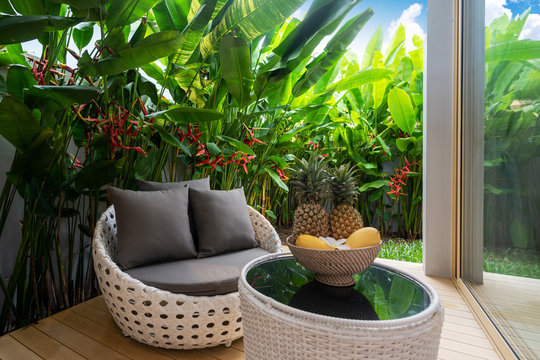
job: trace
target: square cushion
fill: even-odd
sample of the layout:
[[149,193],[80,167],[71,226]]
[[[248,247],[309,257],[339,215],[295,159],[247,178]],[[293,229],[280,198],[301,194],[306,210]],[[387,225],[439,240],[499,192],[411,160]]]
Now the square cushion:
[[199,190],[191,188],[189,190],[190,202],[192,210],[198,242],[198,257],[201,258],[242,249],[253,248],[258,246],[249,216],[249,212],[245,198],[243,188],[228,191],[210,190]]
[[189,227],[188,208],[188,188],[182,188],[150,192],[125,190],[112,187],[108,187],[115,208],[118,244],[118,263],[124,270],[141,265],[196,257],[196,251]]
[[[202,190],[210,190],[209,176],[205,178],[178,182],[157,182],[147,181],[136,179],[137,185],[140,191],[153,191],[166,190],[178,188],[192,188]],[[198,248],[198,239],[196,234],[195,227],[193,220],[192,210],[190,204],[188,210],[189,221],[189,225],[195,247]]]
[[137,185],[139,190],[144,191],[150,191],[167,190],[182,187],[189,187],[202,190],[210,190],[209,176],[205,178],[200,179],[177,182],[155,182],[136,179]]

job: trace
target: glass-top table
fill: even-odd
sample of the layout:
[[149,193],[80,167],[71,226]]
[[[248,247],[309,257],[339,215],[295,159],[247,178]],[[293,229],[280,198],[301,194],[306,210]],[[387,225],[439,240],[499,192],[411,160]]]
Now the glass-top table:
[[397,353],[400,359],[436,359],[443,318],[442,308],[437,294],[428,284],[411,275],[385,265],[376,263],[363,272],[353,275],[356,284],[345,288],[328,286],[314,280],[314,274],[300,265],[290,253],[269,255],[254,260],[243,269],[239,285],[244,334],[245,359],[329,359],[333,358],[348,359],[378,359],[395,358]]

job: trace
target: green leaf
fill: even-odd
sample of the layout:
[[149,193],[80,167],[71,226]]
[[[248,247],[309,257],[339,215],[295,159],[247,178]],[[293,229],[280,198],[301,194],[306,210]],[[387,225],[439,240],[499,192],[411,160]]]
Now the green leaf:
[[24,101],[24,89],[29,88],[37,83],[31,71],[26,66],[18,65],[13,65],[9,67],[7,77],[7,92],[12,95],[17,97],[19,100]]
[[1,1],[0,4],[0,12],[2,13],[14,15],[16,14],[10,3],[7,1]]
[[79,67],[84,70],[97,75],[113,75],[148,64],[160,58],[168,56],[176,50],[182,43],[182,38],[178,32],[168,30],[152,34],[137,43],[135,46],[118,51],[117,56],[110,56],[95,63],[83,63],[79,60]]
[[83,48],[88,45],[92,38],[94,31],[94,27],[95,23],[91,22],[87,22],[76,25],[73,29],[73,40],[80,52]]
[[299,95],[304,93],[322,78],[325,73],[334,67],[339,60],[347,50],[347,48],[374,13],[372,9],[368,9],[349,20],[328,43],[322,56],[308,64],[306,71],[294,86],[293,93]]
[[41,108],[45,108],[53,110],[58,110],[66,108],[74,104],[84,104],[90,101],[99,94],[99,89],[94,87],[84,86],[55,86],[35,85],[25,91],[25,103],[34,105]]
[[264,168],[265,172],[269,174],[273,181],[282,189],[287,192],[289,191],[289,189],[287,185],[283,182],[277,173],[273,170],[269,168]]
[[55,153],[49,144],[48,140],[53,136],[53,130],[49,128],[41,131],[28,149],[23,152],[20,157],[16,157],[13,162],[10,171],[11,174],[15,174],[22,179],[29,179],[33,177],[42,177],[46,175],[55,159]]
[[149,118],[154,117],[160,118],[164,118],[169,121],[177,123],[188,124],[198,124],[224,119],[225,115],[222,113],[214,110],[206,109],[200,109],[191,107],[173,106],[166,110],[150,114],[145,117]]
[[0,17],[0,44],[5,45],[10,44],[20,43],[37,38],[45,32],[49,32],[67,29],[79,23],[85,19],[81,18],[75,18],[41,15],[32,15],[28,16],[6,16]]
[[375,51],[381,51],[383,40],[383,32],[382,27],[380,24],[377,30],[373,34],[368,43],[364,52],[361,65],[361,70],[368,68],[372,64]]
[[49,0],[50,2],[55,3],[63,4],[67,4],[77,9],[83,10],[100,7],[101,3],[106,1],[102,0]]
[[9,95],[3,97],[0,103],[0,134],[17,149],[21,153],[28,149],[33,143],[36,138],[41,132],[41,128],[34,118],[30,109],[25,105],[14,97]]
[[27,61],[23,55],[23,50],[21,44],[17,43],[18,44],[8,45],[2,50],[0,50],[0,66],[9,66],[15,64],[23,65],[30,69],[30,66]]
[[389,311],[392,316],[392,318],[396,318],[405,313],[409,308],[413,302],[413,299],[416,286],[414,283],[400,276],[395,276],[392,280],[388,297]]
[[108,16],[106,20],[106,24],[109,29],[116,27],[120,27],[131,24],[144,16],[150,9],[154,7],[158,0],[116,0],[110,1],[110,5],[108,9]]
[[228,143],[245,154],[248,155],[255,155],[252,149],[247,145],[233,138],[224,135],[220,135],[216,137],[218,138],[218,139]]
[[123,160],[116,161],[114,160],[109,159],[105,160],[99,160],[85,167],[78,172],[75,178],[75,184],[78,189],[96,189],[102,186],[113,182],[120,172],[121,169],[124,162]]
[[142,65],[140,68],[149,76],[153,79],[154,79],[159,83],[163,81],[165,79],[164,74],[164,70],[160,68],[157,64],[153,63],[147,63],[149,64]]
[[215,143],[211,142],[207,142],[209,143],[206,143],[206,147],[210,154],[214,156],[220,155],[222,151]]
[[253,76],[250,67],[250,51],[249,47],[245,41],[232,35],[228,35],[223,38],[219,52],[222,70],[222,77],[226,85],[229,92],[242,108],[252,103],[250,93],[253,81]]
[[23,15],[37,15],[46,14],[47,12],[44,1],[42,0],[27,0],[23,1],[15,0],[11,0],[11,4],[15,9],[19,13]]
[[400,138],[396,139],[396,145],[401,152],[405,152],[410,144],[413,144],[413,146],[417,146],[415,145],[419,142],[418,141],[416,138],[412,137],[408,137],[406,138]]
[[217,51],[222,37],[234,29],[237,36],[241,37],[248,42],[278,26],[306,1],[304,0],[239,0],[233,2],[227,9],[222,19],[216,27],[207,35],[202,40],[200,44],[201,53],[204,60],[211,52]]
[[392,88],[388,94],[388,104],[390,113],[396,125],[403,131],[411,135],[414,130],[416,121],[413,107],[409,95],[405,91],[399,88]]
[[520,61],[531,60],[540,58],[540,40],[532,40],[526,39],[499,44],[488,47],[485,51],[485,62],[487,63],[491,62],[510,61]]
[[388,181],[386,180],[377,180],[367,183],[363,184],[359,189],[359,192],[364,192],[368,190],[374,189],[378,189],[384,186],[386,186],[388,185]]
[[206,28],[213,14],[217,0],[205,0],[202,4],[194,16],[186,27],[182,32],[184,40],[175,57],[175,62],[179,64],[186,64],[199,44]]
[[154,126],[158,131],[162,140],[171,145],[175,147],[179,148],[184,151],[185,154],[191,155],[191,152],[189,148],[185,145],[176,137],[172,135],[166,130],[159,126],[155,125]]

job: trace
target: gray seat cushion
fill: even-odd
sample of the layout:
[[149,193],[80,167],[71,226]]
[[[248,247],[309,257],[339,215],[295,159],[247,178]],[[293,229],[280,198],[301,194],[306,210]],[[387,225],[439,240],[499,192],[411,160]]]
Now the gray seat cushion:
[[241,270],[250,260],[270,253],[259,247],[255,248],[222,254],[211,257],[192,259],[163,263],[130,269],[125,272],[147,285],[166,291],[194,296],[208,296],[224,294],[236,291]]
[[174,189],[182,187],[188,187],[203,190],[210,190],[209,176],[205,178],[192,180],[176,182],[155,182],[136,179],[137,185],[140,191],[152,191],[167,190]]

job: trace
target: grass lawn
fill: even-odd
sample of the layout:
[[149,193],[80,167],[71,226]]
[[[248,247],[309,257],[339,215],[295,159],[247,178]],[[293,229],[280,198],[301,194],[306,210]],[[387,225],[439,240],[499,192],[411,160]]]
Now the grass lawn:
[[524,277],[540,279],[540,251],[521,249],[516,248],[512,249],[484,249],[484,271],[489,272]]
[[383,240],[383,244],[378,256],[380,258],[403,261],[418,263],[422,263],[422,240],[407,241],[403,239],[397,238],[395,239]]

